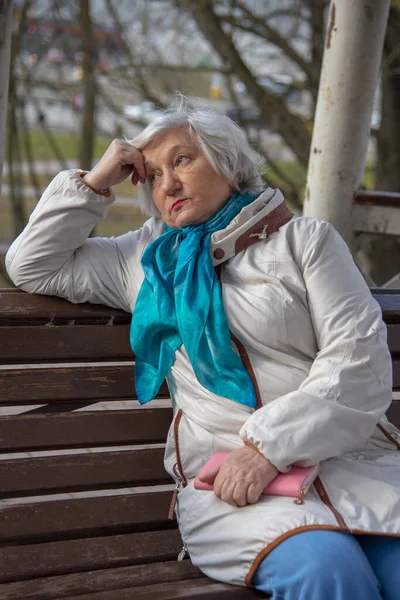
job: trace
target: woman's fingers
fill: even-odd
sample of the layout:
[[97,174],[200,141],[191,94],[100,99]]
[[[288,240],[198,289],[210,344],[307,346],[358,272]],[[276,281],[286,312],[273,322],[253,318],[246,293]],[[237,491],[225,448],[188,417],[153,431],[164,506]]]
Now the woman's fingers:
[[136,170],[133,170],[133,172],[131,176],[131,181],[133,185],[137,185],[139,180],[139,176]]
[[225,479],[221,487],[221,493],[219,497],[225,502],[233,506],[237,506],[233,499],[234,488],[235,486],[235,482]]
[[260,485],[259,485],[252,483],[248,486],[247,490],[247,494],[246,503],[251,504],[256,504],[259,500],[263,490],[263,487],[261,490]]
[[256,503],[259,499],[265,486],[276,477],[278,473],[277,469],[264,456],[245,446],[245,447],[232,451],[221,465],[220,471],[215,479],[213,488],[216,495],[226,502],[234,506],[243,506]]
[[247,498],[247,492],[249,485],[249,483],[243,480],[230,479],[222,474],[218,474],[214,481],[213,491],[223,501],[233,506],[244,506],[248,503]]
[[121,158],[119,159],[121,164],[124,165],[126,164],[131,165],[138,176],[138,180],[144,183],[146,179],[146,173],[143,156],[141,152],[131,144],[127,142],[120,140],[116,140],[116,142],[120,142],[120,144],[116,144],[116,151],[118,156],[120,154]]
[[140,180],[143,184],[146,179],[146,175],[143,154],[131,144],[122,140],[114,140],[110,145],[99,162],[85,177],[86,181],[94,187],[99,189],[108,188],[122,181],[130,176],[133,184],[136,185]]
[[243,481],[238,481],[233,489],[232,498],[234,505],[240,507],[245,506],[248,502],[248,490],[251,485],[247,482]]

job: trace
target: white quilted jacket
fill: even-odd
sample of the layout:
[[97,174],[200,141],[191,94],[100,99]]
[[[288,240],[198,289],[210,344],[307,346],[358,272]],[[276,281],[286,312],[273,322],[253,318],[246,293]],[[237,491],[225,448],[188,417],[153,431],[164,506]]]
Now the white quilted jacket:
[[[256,411],[204,389],[195,378],[184,348],[178,350],[168,380],[174,408],[174,420],[168,437],[165,464],[180,489],[176,511],[182,536],[194,563],[212,578],[242,585],[251,583],[252,574],[263,557],[283,539],[305,529],[340,529],[348,531],[400,534],[400,471],[400,433],[384,416],[391,401],[391,364],[381,312],[353,262],[346,244],[330,224],[310,218],[295,217],[278,231],[235,255],[235,241],[283,201],[280,191],[267,189],[254,203],[243,209],[227,228],[212,235],[211,253],[218,249],[215,265],[222,264],[221,278],[224,306],[232,333],[244,344],[259,387],[263,406]],[[25,229],[12,245],[5,260],[13,283],[29,292],[62,296],[75,303],[90,301],[132,311],[143,277],[140,261],[145,247],[164,231],[161,220],[149,219],[141,229],[113,239],[87,238],[95,223],[105,217],[114,197],[98,196],[78,180],[73,171],[65,171],[53,180],[35,209]],[[303,505],[296,505],[291,498],[264,496],[256,505],[233,509],[210,492],[195,491],[192,479],[213,453],[241,446],[245,440],[254,445],[283,473],[293,464],[310,465],[322,461],[319,482],[309,490]]]

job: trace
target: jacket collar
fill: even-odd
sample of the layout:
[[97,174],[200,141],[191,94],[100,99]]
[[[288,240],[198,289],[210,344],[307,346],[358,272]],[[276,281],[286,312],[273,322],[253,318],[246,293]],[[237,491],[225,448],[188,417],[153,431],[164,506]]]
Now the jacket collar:
[[[290,219],[290,213],[286,206],[282,193],[278,189],[267,188],[256,200],[249,205],[243,208],[241,212],[231,222],[225,229],[215,232],[211,235],[210,249],[214,265],[216,266],[228,260],[255,242],[266,238],[270,232],[275,231],[282,223],[277,221],[282,219],[282,215],[286,215],[286,222]],[[278,227],[272,227],[276,223]]]

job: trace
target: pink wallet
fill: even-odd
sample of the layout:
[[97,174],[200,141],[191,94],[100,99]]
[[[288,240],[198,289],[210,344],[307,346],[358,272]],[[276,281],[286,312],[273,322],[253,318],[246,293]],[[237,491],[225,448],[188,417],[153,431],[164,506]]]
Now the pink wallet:
[[[319,471],[319,464],[307,467],[292,466],[289,472],[280,474],[266,486],[262,493],[265,495],[272,495],[293,497],[296,504],[303,504],[305,495],[317,476]],[[199,472],[194,481],[194,487],[199,490],[213,490],[213,485],[200,480],[200,476],[208,472],[214,467],[222,463],[228,454],[227,452],[223,452],[214,454]]]

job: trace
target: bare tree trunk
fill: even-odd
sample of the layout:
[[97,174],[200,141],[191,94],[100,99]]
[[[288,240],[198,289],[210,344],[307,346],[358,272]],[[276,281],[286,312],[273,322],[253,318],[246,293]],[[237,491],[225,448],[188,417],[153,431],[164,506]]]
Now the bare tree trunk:
[[95,70],[95,44],[91,29],[90,4],[90,0],[80,0],[80,24],[83,55],[83,74],[84,102],[83,117],[81,133],[80,160],[80,166],[84,169],[90,170],[92,165],[94,142],[95,112],[96,85]]
[[381,106],[382,120],[377,138],[378,142],[378,150],[376,176],[376,189],[396,192],[400,192],[400,8],[391,8],[384,46],[384,65],[382,75],[382,102]]
[[[400,9],[391,7],[384,46],[384,58],[381,87],[382,91],[382,99],[381,110],[382,118],[377,140],[377,160],[375,189],[385,191],[400,192],[400,43]],[[400,247],[398,239],[383,234],[372,241],[367,252],[371,265],[371,276],[381,286],[400,271]]]
[[24,153],[27,161],[30,179],[31,183],[35,190],[35,196],[38,200],[41,196],[42,191],[35,169],[35,164],[32,150],[31,137],[26,118],[25,111],[25,104],[21,106],[20,121],[21,119],[21,129],[24,146]]
[[[22,177],[22,169],[18,127],[16,115],[16,111],[19,103],[16,81],[13,75],[15,61],[20,49],[21,32],[32,4],[33,0],[24,0],[21,10],[20,22],[18,30],[12,35],[10,63],[9,66],[10,79],[9,92],[9,115],[8,138],[8,160],[10,184],[10,194],[11,206],[13,217],[13,225],[15,237],[19,234],[25,225],[26,221],[24,202],[21,183]],[[16,161],[19,167],[20,172],[14,170]]]
[[9,79],[10,66],[11,44],[12,16],[12,0],[3,0],[0,6],[0,192],[1,194],[2,173],[4,153],[7,107]]
[[[12,14],[12,0],[4,0],[0,5],[0,195],[1,193],[2,175],[4,158],[5,138],[7,115],[8,93],[10,68],[11,46]],[[0,274],[8,284],[11,284],[5,269],[4,260],[4,253],[0,251]]]
[[18,104],[18,99],[15,87],[15,80],[10,80],[10,92],[9,97],[10,101],[9,114],[8,141],[7,147],[8,153],[9,177],[10,185],[10,197],[13,219],[13,224],[14,236],[17,237],[24,227],[26,223],[26,219],[23,195],[21,181],[23,177],[23,173],[20,146],[19,132],[17,123],[16,112]]
[[389,0],[355,0],[351,2],[332,2],[327,27],[325,47],[313,135],[304,205],[304,214],[326,220],[333,224],[351,247],[355,249],[354,230],[352,218],[354,197],[362,184],[375,91],[378,78],[389,7]]

